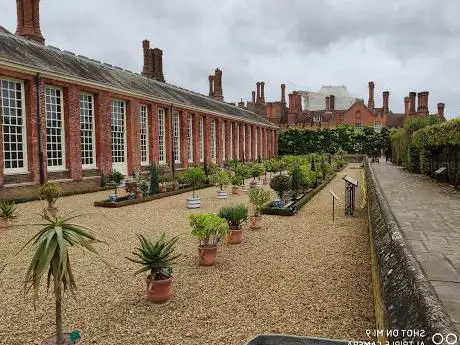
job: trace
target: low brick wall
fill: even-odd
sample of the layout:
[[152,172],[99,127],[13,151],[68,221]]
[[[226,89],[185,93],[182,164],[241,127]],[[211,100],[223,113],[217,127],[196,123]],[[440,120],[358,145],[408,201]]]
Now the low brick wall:
[[[389,332],[388,341],[416,340],[421,341],[425,344],[432,344],[432,334],[439,333],[445,336],[450,333],[456,333],[452,323],[436,293],[426,277],[412,250],[403,235],[369,163],[365,157],[365,167],[370,232],[371,230],[371,245],[374,255],[373,259],[376,264],[375,270],[378,276],[374,282],[379,281],[379,286],[373,286],[381,291],[382,303],[382,310],[376,310],[377,317],[381,312],[385,328],[400,332]],[[402,330],[415,330],[424,331],[424,336],[410,336]]]

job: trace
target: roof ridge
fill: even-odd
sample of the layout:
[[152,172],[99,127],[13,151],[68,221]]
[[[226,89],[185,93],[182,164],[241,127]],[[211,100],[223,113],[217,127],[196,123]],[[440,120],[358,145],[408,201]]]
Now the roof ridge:
[[[54,51],[56,53],[64,55],[78,60],[82,60],[88,63],[93,63],[105,68],[113,70],[114,72],[121,73],[125,72],[161,86],[177,91],[185,92],[191,95],[194,95],[206,100],[224,107],[231,107],[238,110],[241,116],[248,117],[248,115],[255,117],[267,125],[275,125],[265,118],[256,113],[229,103],[222,101],[216,100],[196,91],[191,90],[175,85],[166,82],[162,82],[145,76],[140,73],[133,72],[118,66],[111,65],[111,64],[81,55],[75,53],[67,50],[63,50],[57,47],[50,45],[44,45],[34,41],[23,38],[23,37],[11,34],[7,34],[0,31],[0,35],[19,41],[27,45],[38,47],[41,49]],[[214,111],[222,112],[222,110],[218,110],[214,109]],[[207,109],[206,107],[199,106],[197,107]],[[209,109],[213,112],[213,108]]]

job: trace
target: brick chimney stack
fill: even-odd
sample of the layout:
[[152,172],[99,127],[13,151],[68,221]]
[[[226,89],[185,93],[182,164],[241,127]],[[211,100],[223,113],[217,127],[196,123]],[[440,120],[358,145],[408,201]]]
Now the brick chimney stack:
[[415,106],[416,93],[414,92],[410,92],[409,95],[409,101],[410,99],[409,108],[409,114],[414,114],[416,113]]
[[256,103],[260,103],[260,82],[256,82],[256,88],[257,92],[256,97]]
[[294,96],[294,94],[292,93],[288,95],[289,99],[289,110],[291,111],[295,111]]
[[437,103],[438,114],[437,112],[437,114],[439,118],[444,119],[445,119],[444,115],[444,111],[445,105],[444,103]]
[[330,95],[329,98],[329,108],[331,111],[335,110],[335,97],[334,95]]
[[148,78],[157,80],[158,81],[165,82],[163,71],[162,57],[163,53],[161,49],[157,48],[150,48],[150,42],[147,40],[143,40],[142,44],[144,60],[142,74],[143,75]]
[[40,27],[39,6],[40,0],[16,0],[17,10],[17,25],[16,34],[25,38],[31,40],[35,41],[41,44],[45,44],[45,40],[42,35]]
[[427,91],[425,91],[421,94],[423,94],[422,101],[423,99],[422,108],[422,112],[427,116],[429,114],[428,103],[429,92]]
[[214,95],[214,87],[213,83],[214,81],[214,77],[211,75],[208,76],[209,84],[209,97],[213,97]]
[[375,85],[373,81],[369,81],[368,86],[369,91],[368,104],[368,108],[371,110],[373,110],[375,106],[374,97],[374,89]]
[[325,110],[326,112],[330,112],[330,96],[326,96],[325,99]]
[[409,107],[410,99],[407,95],[406,97],[404,97],[405,114],[406,115],[410,114],[409,113]]
[[281,103],[285,103],[284,104],[286,103],[285,92],[285,84],[281,84]]
[[384,114],[388,114],[389,112],[389,91],[384,91],[383,94],[383,112]]
[[252,104],[254,105],[256,102],[256,91],[252,91]]
[[260,103],[265,104],[264,89],[265,82],[264,84],[264,82],[260,82],[260,90],[261,88],[260,95]]
[[214,82],[214,97],[212,97],[216,100],[223,101],[224,99],[223,95],[222,82],[222,71],[218,68],[215,69]]

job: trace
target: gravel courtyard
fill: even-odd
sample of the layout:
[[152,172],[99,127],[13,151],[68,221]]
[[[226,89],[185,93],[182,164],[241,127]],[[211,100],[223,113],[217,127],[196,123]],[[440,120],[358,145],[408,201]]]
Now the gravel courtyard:
[[[245,232],[245,241],[240,245],[232,246],[224,243],[219,249],[216,267],[199,267],[197,263],[197,240],[189,234],[188,214],[199,212],[216,212],[221,204],[249,203],[247,195],[230,195],[227,201],[216,201],[214,187],[199,191],[204,207],[198,211],[185,209],[185,194],[117,209],[95,208],[92,202],[106,198],[108,191],[62,198],[56,204],[63,213],[73,210],[86,214],[77,221],[92,227],[99,238],[105,240],[109,245],[97,245],[99,252],[112,265],[112,270],[95,257],[79,250],[72,251],[71,259],[78,289],[76,300],[67,294],[64,301],[64,325],[78,324],[83,330],[84,344],[122,345],[126,344],[187,345],[210,344],[240,345],[259,333],[275,332],[345,339],[366,339],[365,330],[375,328],[371,283],[370,263],[366,215],[362,210],[358,216],[344,218],[344,183],[341,178],[345,173],[360,180],[360,170],[348,167],[317,195],[294,217],[264,216],[262,230]],[[24,297],[21,289],[31,252],[24,252],[12,260],[0,277],[0,344],[38,344],[43,337],[54,333],[54,304],[51,296],[43,289],[35,312],[30,296]],[[137,266],[126,259],[137,244],[136,232],[157,236],[164,231],[180,237],[176,251],[183,254],[174,268],[173,298],[164,305],[153,305],[144,299],[145,276],[132,276]],[[0,231],[0,261],[15,254],[36,231],[32,226]],[[20,217],[18,223],[38,222],[42,203],[37,201],[18,205]],[[331,220],[331,203],[330,188],[339,196],[335,224]]]

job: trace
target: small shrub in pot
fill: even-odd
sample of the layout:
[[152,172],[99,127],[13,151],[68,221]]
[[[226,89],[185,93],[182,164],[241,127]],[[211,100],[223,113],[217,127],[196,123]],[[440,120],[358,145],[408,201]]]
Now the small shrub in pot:
[[250,217],[251,229],[260,229],[261,227],[262,210],[265,204],[269,201],[271,196],[269,191],[262,189],[253,189],[248,192],[249,199],[254,209],[254,215]]
[[273,190],[277,192],[279,199],[282,200],[284,199],[284,194],[290,190],[291,186],[291,179],[289,176],[283,175],[277,175],[272,178],[270,182],[270,186]]
[[199,196],[195,196],[195,190],[206,181],[206,176],[202,168],[198,166],[194,166],[187,169],[186,173],[184,175],[184,179],[187,183],[191,185],[193,190],[192,193],[192,197],[187,198],[187,208],[201,208],[201,200]]
[[218,211],[218,216],[224,219],[228,222],[229,228],[228,242],[232,244],[240,244],[243,238],[242,228],[242,224],[248,220],[248,210],[246,206],[242,204],[237,205],[223,207]]
[[214,265],[217,253],[217,246],[223,236],[224,237],[228,232],[228,223],[223,219],[214,214],[193,214],[189,216],[192,231],[192,235],[196,236],[199,240],[198,253],[199,251],[199,264],[203,266],[209,266]]
[[217,198],[220,199],[226,199],[227,197],[227,193],[223,190],[229,185],[230,181],[230,177],[228,172],[224,170],[217,170],[214,174],[210,176],[210,182],[220,188],[217,192]]

